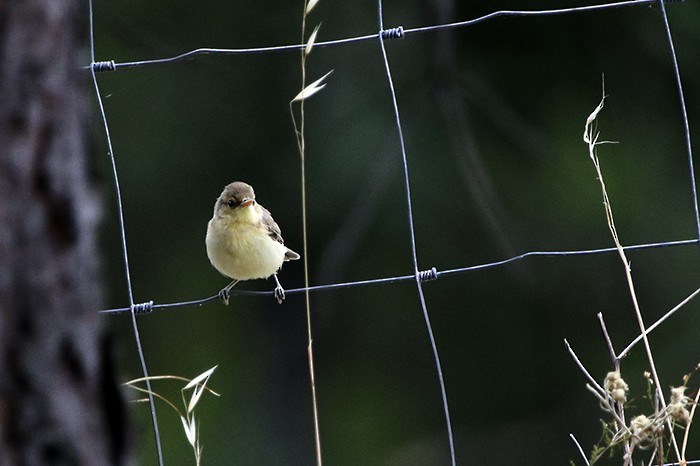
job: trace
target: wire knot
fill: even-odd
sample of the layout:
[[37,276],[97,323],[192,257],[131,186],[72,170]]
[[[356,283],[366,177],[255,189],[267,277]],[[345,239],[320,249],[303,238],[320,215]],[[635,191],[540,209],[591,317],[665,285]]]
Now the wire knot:
[[131,307],[132,310],[135,315],[148,314],[152,312],[153,310],[153,306],[154,302],[152,300],[144,303],[133,304]]
[[437,271],[435,267],[433,267],[429,270],[419,272],[418,275],[419,280],[421,283],[429,281],[433,281],[437,279],[438,275]]
[[115,71],[116,69],[116,65],[114,60],[110,60],[108,61],[101,61],[92,63],[92,69],[96,72]]
[[405,35],[404,30],[402,26],[395,27],[397,28],[388,29],[380,31],[380,37],[385,40],[394,39],[403,39]]

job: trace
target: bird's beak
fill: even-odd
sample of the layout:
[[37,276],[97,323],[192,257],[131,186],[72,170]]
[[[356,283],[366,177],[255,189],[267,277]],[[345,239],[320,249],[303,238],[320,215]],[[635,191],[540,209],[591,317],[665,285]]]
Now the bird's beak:
[[255,200],[250,198],[244,198],[240,204],[241,207],[246,207],[254,204],[255,202]]

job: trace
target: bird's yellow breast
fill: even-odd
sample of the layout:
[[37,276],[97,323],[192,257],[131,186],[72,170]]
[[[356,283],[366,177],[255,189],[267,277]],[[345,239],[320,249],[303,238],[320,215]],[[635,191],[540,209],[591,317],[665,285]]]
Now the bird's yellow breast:
[[206,239],[207,254],[211,262],[219,272],[233,279],[242,280],[266,278],[277,272],[283,263],[287,247],[271,238],[261,222],[261,215],[254,205],[223,214],[217,214],[209,221]]

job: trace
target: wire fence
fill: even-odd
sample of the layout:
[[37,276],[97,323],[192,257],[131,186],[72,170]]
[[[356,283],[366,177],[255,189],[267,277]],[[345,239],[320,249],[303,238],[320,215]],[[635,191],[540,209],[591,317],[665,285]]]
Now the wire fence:
[[[379,41],[395,122],[403,170],[403,181],[413,270],[410,274],[337,283],[322,284],[285,290],[288,295],[308,292],[327,292],[341,289],[410,281],[415,282],[439,381],[451,464],[457,464],[453,430],[447,396],[448,390],[444,381],[437,344],[429,318],[428,306],[423,291],[423,283],[445,277],[482,271],[540,257],[567,257],[615,253],[620,251],[615,247],[573,250],[547,251],[532,251],[495,261],[444,270],[434,268],[420,271],[416,242],[411,187],[400,109],[391,72],[390,57],[384,45],[385,40],[401,39],[410,35],[457,28],[465,28],[502,17],[537,17],[572,14],[620,8],[636,8],[646,5],[659,5],[669,43],[681,107],[694,211],[694,221],[699,238],[675,240],[625,246],[624,251],[642,250],[700,245],[700,219],[689,123],[679,67],[664,2],[655,0],[633,0],[577,7],[542,10],[500,10],[469,20],[414,28],[392,27],[385,30],[382,0],[377,3],[378,32],[354,37],[315,42],[314,47],[340,47],[347,44],[368,41]],[[147,388],[159,465],[164,463],[155,405],[149,384],[146,360],[138,330],[137,316],[159,310],[202,305],[218,301],[219,295],[172,303],[156,303],[152,301],[138,304],[134,301],[121,192],[112,141],[97,74],[103,72],[117,72],[131,68],[160,65],[188,60],[207,55],[227,55],[273,53],[303,50],[308,44],[298,44],[251,48],[199,48],[169,57],[126,62],[111,60],[97,60],[94,41],[93,6],[90,0],[90,38],[91,64],[86,67],[90,70],[104,130],[115,188],[123,263],[129,303],[128,307],[100,310],[101,314],[114,314],[129,313],[141,367]],[[684,304],[697,295],[697,291],[649,327],[626,347],[620,357]],[[252,291],[232,289],[231,296],[273,296],[274,291]],[[573,436],[578,449],[583,452]]]

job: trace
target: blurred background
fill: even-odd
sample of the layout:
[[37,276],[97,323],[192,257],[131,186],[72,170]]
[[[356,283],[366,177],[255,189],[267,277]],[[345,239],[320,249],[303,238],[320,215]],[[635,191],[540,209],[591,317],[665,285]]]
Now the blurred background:
[[[443,270],[497,261],[529,251],[585,249],[614,246],[604,216],[600,187],[582,137],[585,120],[601,99],[603,73],[608,100],[599,120],[600,138],[620,142],[598,150],[621,241],[625,245],[697,238],[683,126],[671,55],[659,6],[639,6],[557,16],[500,18],[447,32],[426,32],[386,43],[405,134],[420,268]],[[287,104],[302,88],[298,51],[201,57],[177,63],[125,69],[98,75],[121,181],[134,300],[165,303],[210,297],[229,282],[209,265],[203,239],[215,200],[225,184],[238,179],[253,184],[259,201],[272,212],[289,247],[302,253],[300,160]],[[445,277],[423,284],[447,386],[459,464],[582,464],[568,433],[574,433],[587,452],[600,438],[602,412],[562,343],[566,337],[593,376],[602,381],[612,364],[595,315],[601,311],[618,352],[639,333],[619,256],[606,254],[582,257],[530,258],[505,266]],[[293,294],[280,307],[272,297],[237,297],[226,307],[220,303],[158,312],[138,319],[150,374],[192,377],[218,364],[209,385],[223,396],[205,396],[197,410],[205,465],[307,465],[315,462],[304,295]],[[388,85],[377,40],[313,50],[308,61],[308,83],[333,69],[327,86],[306,104],[309,280],[314,285],[412,274],[411,251],[401,157]],[[312,293],[311,300],[317,390],[324,461],[331,465],[448,465],[448,445],[437,375],[415,285],[403,282]],[[171,56],[200,47],[243,48],[300,43],[302,3],[269,1],[151,2],[127,1],[94,3],[96,59],[123,62]],[[647,323],[653,322],[699,286],[697,245],[629,252],[638,297]],[[578,6],[593,2],[552,1],[451,2],[453,1],[384,1],[385,26],[410,28],[473,18],[501,9],[542,9]],[[700,302],[692,302],[650,336],[665,393],[700,362],[697,334]],[[94,155],[104,196],[104,277],[111,307],[128,306],[119,239],[115,192],[97,108],[94,104]],[[700,99],[700,3],[692,1],[667,5],[690,116],[691,134],[698,135]],[[322,0],[308,18],[308,33],[322,21],[318,41],[376,33],[377,3]],[[177,415],[161,403],[158,408],[166,465],[195,464]],[[649,369],[641,346],[622,362],[622,373],[635,400],[631,413],[650,412],[643,372]],[[107,318],[116,339],[122,380],[141,376],[128,317]],[[145,404],[131,405],[141,465],[156,462],[149,419]],[[286,289],[304,286],[302,261],[286,264],[279,277]],[[239,283],[240,290],[273,290],[273,280]],[[178,384],[161,382],[154,389],[178,401]],[[700,458],[700,432],[692,432],[688,458]]]

